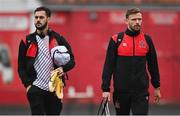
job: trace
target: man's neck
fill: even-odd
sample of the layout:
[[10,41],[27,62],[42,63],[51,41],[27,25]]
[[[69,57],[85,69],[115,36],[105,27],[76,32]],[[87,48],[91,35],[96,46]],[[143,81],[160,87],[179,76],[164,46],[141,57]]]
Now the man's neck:
[[48,27],[47,27],[43,30],[38,30],[37,28],[36,33],[42,38],[44,38],[47,34],[48,36]]
[[135,36],[139,35],[140,31],[141,30],[137,31],[133,31],[128,28],[127,28],[125,32],[126,32],[126,34],[131,36]]
[[44,34],[42,35],[47,35],[48,33],[48,29],[43,29],[45,30],[37,30],[37,32],[39,35]]

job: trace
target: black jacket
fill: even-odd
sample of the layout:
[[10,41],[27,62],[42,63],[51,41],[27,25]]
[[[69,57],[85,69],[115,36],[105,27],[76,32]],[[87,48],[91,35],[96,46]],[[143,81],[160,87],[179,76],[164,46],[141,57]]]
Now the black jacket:
[[113,75],[114,89],[115,91],[124,92],[132,91],[147,90],[149,86],[149,79],[147,71],[147,68],[151,76],[151,82],[152,84],[155,88],[160,87],[160,79],[158,66],[156,52],[153,43],[151,39],[148,35],[146,35],[141,32],[133,32],[127,29],[124,34],[121,44],[117,47],[117,35],[112,36],[110,40],[109,45],[107,51],[104,67],[102,77],[102,89],[105,93],[110,91],[110,83],[112,75]]
[[[35,31],[34,33],[27,35],[25,39],[23,41],[22,39],[19,46],[18,63],[18,70],[19,76],[21,80],[25,87],[32,84],[35,79],[37,78],[36,76],[36,72],[33,65],[34,65],[35,59],[38,53],[38,45],[36,40],[36,36],[37,34]],[[64,71],[65,72],[66,72],[72,69],[75,65],[74,56],[73,54],[70,46],[64,37],[60,35],[54,31],[49,29],[48,32],[48,34],[50,38],[49,41],[49,45],[51,41],[55,39],[57,41],[56,44],[61,45],[65,45],[68,50],[70,54],[71,59],[66,65],[62,66]],[[54,63],[54,68],[58,68],[57,67]]]

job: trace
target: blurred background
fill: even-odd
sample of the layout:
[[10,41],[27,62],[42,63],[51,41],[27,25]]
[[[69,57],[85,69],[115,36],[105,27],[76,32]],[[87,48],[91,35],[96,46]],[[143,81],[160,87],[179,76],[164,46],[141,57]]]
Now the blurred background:
[[[17,69],[18,46],[21,39],[25,38],[25,35],[34,31],[33,16],[33,11],[36,7],[44,5],[50,8],[53,12],[50,24],[50,27],[63,35],[70,43],[75,56],[76,64],[75,68],[68,73],[69,79],[64,90],[64,108],[61,114],[68,115],[74,114],[77,115],[92,115],[96,115],[101,101],[101,76],[104,63],[107,46],[111,36],[116,33],[125,30],[126,26],[124,22],[125,12],[128,8],[137,7],[141,8],[143,15],[143,31],[151,36],[157,50],[161,79],[161,86],[162,98],[160,104],[153,104],[153,89],[151,85],[149,90],[151,94],[150,101],[150,109],[149,114],[163,115],[167,114],[171,115],[176,114],[176,115],[180,114],[180,49],[180,0],[0,0],[0,114],[16,115],[21,114],[30,114],[30,110],[27,102],[25,89],[22,84],[18,76]],[[110,106],[110,113],[115,114],[112,103],[111,101]]]

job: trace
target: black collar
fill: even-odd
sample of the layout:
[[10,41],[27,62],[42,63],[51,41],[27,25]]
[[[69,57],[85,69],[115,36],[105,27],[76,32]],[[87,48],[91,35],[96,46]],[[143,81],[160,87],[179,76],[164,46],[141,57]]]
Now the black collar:
[[[41,34],[37,33],[37,29],[34,33],[34,34],[39,36],[39,37],[43,39],[46,35],[43,33],[39,33]],[[47,35],[51,37],[52,35],[51,31],[52,33],[52,30],[50,29],[47,30]]]
[[136,36],[140,34],[140,31],[132,31],[127,28],[125,32],[127,35],[132,36]]
[[42,40],[45,36],[45,34],[43,33],[38,33],[36,29],[35,34],[36,35],[38,35]]

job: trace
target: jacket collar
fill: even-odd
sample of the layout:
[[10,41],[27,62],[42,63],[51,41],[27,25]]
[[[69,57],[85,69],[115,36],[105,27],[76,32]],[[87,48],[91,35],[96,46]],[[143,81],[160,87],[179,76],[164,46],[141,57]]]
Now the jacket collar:
[[136,36],[140,34],[140,31],[132,31],[127,28],[125,32],[127,35],[132,36]]
[[[44,33],[40,33],[40,35],[37,31],[37,29],[34,33],[34,34],[39,36],[40,38],[44,38],[46,35]],[[53,35],[51,34],[52,30],[50,29],[48,29],[47,32],[48,36],[49,36]]]
[[[36,34],[37,35],[42,38],[46,37],[45,36],[42,32],[42,34],[37,33],[37,29],[36,31],[29,35],[33,36],[33,38],[36,38]],[[48,33],[47,31],[49,37],[52,38],[53,36],[53,30],[52,29],[48,29]]]

